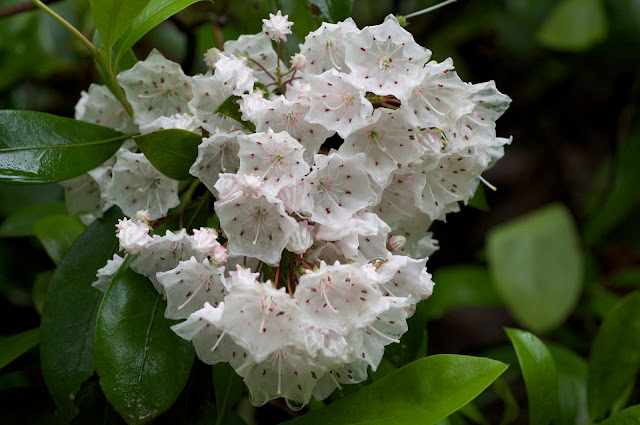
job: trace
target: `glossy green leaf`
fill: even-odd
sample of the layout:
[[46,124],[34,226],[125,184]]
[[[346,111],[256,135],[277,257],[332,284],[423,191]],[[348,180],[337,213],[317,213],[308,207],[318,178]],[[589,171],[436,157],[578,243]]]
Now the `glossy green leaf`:
[[307,0],[309,4],[313,4],[317,6],[325,17],[326,17],[328,22],[335,23],[343,21],[351,16],[351,11],[353,4],[353,0]]
[[554,422],[558,415],[557,392],[557,374],[553,358],[545,345],[534,335],[526,331],[516,329],[506,328],[506,332],[510,339],[517,354],[526,386],[529,409],[529,424],[545,425]]
[[35,328],[15,335],[7,336],[0,336],[0,369],[19,357],[37,345],[40,337],[40,328]]
[[110,404],[130,424],[145,424],[164,412],[175,402],[188,379],[194,356],[192,342],[181,339],[169,327],[177,322],[164,318],[166,303],[147,278],[134,272],[127,265],[122,267],[114,277],[106,292],[98,314],[95,335],[95,361],[101,387]]
[[104,266],[118,245],[114,230],[118,218],[123,217],[121,212],[117,207],[113,207],[105,213],[105,217],[97,220],[77,239],[55,271],[50,282],[41,319],[41,341],[40,350],[42,370],[47,387],[58,407],[60,415],[64,418],[71,419],[78,411],[73,401],[83,382],[94,374],[93,338],[96,314],[103,294],[90,285],[95,279],[96,270]]
[[91,10],[99,33],[102,41],[109,50],[117,40],[127,29],[138,15],[149,2],[149,0],[89,0]]
[[189,174],[189,169],[196,159],[198,154],[198,146],[202,141],[202,137],[192,132],[179,129],[171,129],[167,130],[162,130],[134,137],[136,144],[158,171],[170,178],[177,180],[185,180],[193,177]]
[[48,255],[56,264],[60,263],[78,236],[83,233],[86,227],[78,218],[66,215],[46,216],[38,221],[33,225],[35,235],[43,245]]
[[590,418],[594,420],[602,418],[611,408],[617,399],[622,395],[629,385],[633,385],[640,363],[640,292],[634,292],[619,302],[606,316],[593,342],[589,360],[588,394]]
[[216,425],[223,425],[227,423],[228,413],[238,401],[245,389],[245,385],[242,379],[228,363],[219,363],[212,366],[213,378],[215,395],[217,412],[217,418],[215,422]]
[[178,12],[201,0],[150,0],[141,12],[138,14],[119,40],[115,43],[114,50],[114,57],[120,58],[123,53],[129,49],[143,36],[152,29]]
[[637,159],[640,155],[640,132],[635,132],[619,150],[615,163],[615,177],[602,204],[594,215],[585,223],[584,230],[585,243],[590,246],[600,241],[606,234],[614,229],[621,221],[627,217],[640,202],[640,193],[637,189],[637,183],[640,179],[640,169],[637,165]]
[[602,422],[598,423],[598,425],[640,425],[640,405],[636,405],[625,409],[617,413],[606,420]]
[[501,295],[510,311],[521,324],[536,332],[545,332],[561,324],[572,311],[581,293],[583,266],[582,255],[573,219],[565,206],[561,204],[554,204],[494,228],[489,233],[487,246],[490,271],[497,290]]
[[547,347],[553,357],[556,368],[558,379],[558,401],[559,423],[569,425],[587,425],[589,422],[589,415],[587,401],[587,380],[588,370],[586,361],[571,351],[561,346],[554,344],[547,344]]
[[0,182],[17,183],[46,183],[62,181],[78,176],[100,165],[114,154],[127,137],[111,129],[76,120],[33,111],[4,110],[0,112]]
[[241,99],[239,96],[229,96],[216,110],[216,112],[229,117],[233,119],[242,124],[252,132],[256,131],[254,124],[248,121],[245,121],[241,119],[242,114],[240,111],[237,101]]
[[556,50],[567,51],[582,51],[588,49],[606,37],[607,29],[607,19],[602,0],[560,0],[553,8],[537,34],[539,42],[546,47]]
[[426,303],[427,317],[432,318],[439,318],[453,308],[468,306],[493,306],[502,304],[500,297],[495,290],[489,274],[485,267],[468,265],[439,267],[433,274],[433,280],[436,284],[433,294]]
[[381,425],[426,425],[435,424],[471,401],[507,369],[507,365],[490,359],[484,358],[454,355],[435,355],[414,362],[392,373],[364,388],[323,408],[313,411],[285,423],[289,425],[326,424],[339,425],[373,423]]
[[9,215],[0,225],[0,238],[11,237],[22,237],[34,235],[33,226],[35,222],[42,218],[53,215],[62,215],[66,214],[67,210],[65,203],[61,201],[41,204],[25,207]]

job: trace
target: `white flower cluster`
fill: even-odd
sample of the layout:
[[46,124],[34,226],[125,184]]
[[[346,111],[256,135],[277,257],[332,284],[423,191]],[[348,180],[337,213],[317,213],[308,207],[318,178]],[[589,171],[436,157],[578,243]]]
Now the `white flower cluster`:
[[[257,406],[281,395],[296,410],[308,402],[312,395],[322,400],[342,385],[366,380],[368,366],[375,370],[382,358],[385,345],[399,341],[416,304],[432,295],[433,283],[424,265],[437,246],[428,229],[432,222],[459,210],[459,202],[467,202],[482,180],[481,174],[503,155],[503,146],[511,141],[496,136],[495,122],[509,106],[510,98],[500,93],[493,83],[467,84],[457,76],[451,59],[429,62],[430,51],[418,45],[390,14],[381,25],[358,29],[353,20],[323,25],[308,35],[288,70],[270,43],[285,39],[292,24],[279,13],[264,21],[264,32],[225,42],[223,51],[211,50],[204,59],[214,71],[191,77],[157,51],[117,77],[134,111],[133,121],[106,88],[93,84],[77,105],[77,118],[125,131],[146,133],[160,129],[181,128],[204,136],[190,171],[213,193],[220,229],[199,228],[188,234],[186,229],[150,237],[148,222],[164,216],[178,204],[178,182],[161,175],[133,145],[124,147],[113,159],[88,174],[64,183],[71,210],[92,219],[114,203],[128,216],[137,218],[120,222],[118,234],[122,249],[137,256],[130,267],[149,278],[157,290],[167,296],[166,318],[187,319],[171,328],[180,336],[192,341],[201,360],[207,363],[229,362],[244,379]],[[255,125],[255,132],[216,110],[231,96],[237,96],[242,119]],[[117,256],[98,272],[96,286],[104,289],[124,259]]]

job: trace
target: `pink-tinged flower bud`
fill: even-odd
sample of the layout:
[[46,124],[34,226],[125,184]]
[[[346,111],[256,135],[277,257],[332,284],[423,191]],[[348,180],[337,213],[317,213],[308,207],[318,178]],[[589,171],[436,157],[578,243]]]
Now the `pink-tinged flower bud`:
[[388,244],[390,249],[396,251],[401,251],[404,246],[406,243],[406,239],[404,236],[400,235],[394,235],[390,237]]
[[267,36],[271,40],[278,42],[282,40],[287,41],[286,34],[291,34],[291,28],[290,28],[293,24],[293,22],[288,21],[288,15],[282,16],[281,11],[278,11],[276,15],[269,13],[269,19],[263,19],[263,31]]

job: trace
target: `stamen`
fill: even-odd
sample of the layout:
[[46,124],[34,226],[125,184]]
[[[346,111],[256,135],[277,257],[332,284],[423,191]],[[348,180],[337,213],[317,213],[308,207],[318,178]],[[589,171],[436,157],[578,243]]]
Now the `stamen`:
[[339,311],[333,307],[328,298],[326,291],[325,285],[323,280],[321,280],[320,283],[321,290],[326,302],[329,307],[335,314],[339,314]]
[[177,309],[180,310],[185,306],[193,299],[195,294],[205,285],[201,284],[200,284],[196,290],[191,294],[184,303],[180,305]]
[[392,342],[396,343],[400,343],[400,340],[392,338],[382,333],[372,326],[368,324],[367,328],[368,328],[376,333],[380,336]]
[[282,366],[281,362],[282,360],[282,356],[278,354],[278,382],[277,395],[281,395],[281,384]]
[[477,175],[478,179],[493,191],[497,191],[497,188],[491,184],[485,179],[480,175]]
[[329,371],[329,374],[333,380],[339,390],[342,390],[342,388],[338,381],[336,379],[333,375],[333,371]]
[[424,14],[430,12],[447,5],[456,1],[457,0],[447,0],[443,2],[435,5],[410,14],[405,16],[405,19],[407,19]]
[[226,332],[223,332],[220,336],[215,344],[210,350],[210,352],[214,352],[222,340],[223,338],[226,334]]

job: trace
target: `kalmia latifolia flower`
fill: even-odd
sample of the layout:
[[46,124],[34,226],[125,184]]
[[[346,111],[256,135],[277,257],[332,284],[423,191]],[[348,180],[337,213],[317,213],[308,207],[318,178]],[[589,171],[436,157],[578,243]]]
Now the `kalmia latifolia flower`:
[[[191,187],[163,175],[130,140],[102,166],[63,184],[69,209],[89,223],[115,204],[127,216],[118,223],[116,235],[125,257],[115,255],[98,272],[94,286],[103,291],[130,254],[130,269],[145,276],[166,301],[165,317],[183,321],[171,327],[180,337],[193,342],[198,356],[205,363],[229,362],[248,386],[252,403],[259,405],[283,396],[291,408],[300,409],[314,396],[321,401],[343,385],[361,382],[378,367],[387,345],[399,342],[418,303],[430,297],[435,286],[426,268],[427,258],[439,248],[429,228],[433,221],[442,220],[468,202],[481,183],[493,188],[481,175],[502,157],[509,139],[496,136],[496,121],[508,108],[511,98],[499,92],[493,81],[473,84],[461,81],[450,58],[438,63],[390,14],[382,24],[359,29],[353,20],[323,25],[306,36],[300,52],[285,61],[271,43],[285,41],[293,23],[279,12],[263,20],[263,32],[225,42],[223,51],[209,49],[203,57],[209,70],[203,75],[189,76],[157,51],[117,77],[135,114],[130,118],[106,87],[92,85],[76,105],[76,118],[131,134],[174,129],[190,131],[203,139],[188,172],[195,178]],[[202,201],[201,211],[209,219],[186,218],[194,194]]]

